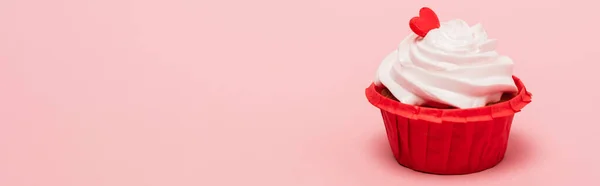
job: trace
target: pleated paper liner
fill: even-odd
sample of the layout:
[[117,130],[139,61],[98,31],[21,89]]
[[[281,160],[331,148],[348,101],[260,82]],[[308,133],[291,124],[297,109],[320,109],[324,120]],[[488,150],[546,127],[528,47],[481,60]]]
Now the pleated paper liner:
[[384,122],[389,142],[394,156],[398,163],[404,166],[417,171],[435,174],[467,174],[482,171],[497,165],[503,158],[506,151],[510,130],[514,115],[531,102],[531,95],[526,89],[521,80],[514,76],[513,77],[519,91],[512,97],[508,97],[503,101],[483,107],[467,109],[455,109],[424,107],[403,104],[392,97],[386,96],[385,88],[372,85],[366,89],[366,95],[369,102],[380,109]]

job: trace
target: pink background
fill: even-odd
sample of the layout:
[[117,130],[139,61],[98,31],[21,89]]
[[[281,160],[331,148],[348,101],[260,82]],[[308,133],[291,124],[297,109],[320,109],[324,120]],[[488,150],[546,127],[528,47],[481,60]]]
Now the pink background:
[[[600,172],[598,123],[597,100],[600,90],[591,88],[600,79],[597,55],[600,29],[597,25],[600,10],[593,0],[554,0],[538,1],[516,0],[438,0],[416,1],[382,0],[371,1],[357,0],[211,0],[1,0],[0,5],[0,174],[0,186],[209,186],[213,185],[312,186],[487,185],[598,185]],[[462,18],[471,23],[482,22],[490,35],[500,40],[500,51],[511,56],[517,63],[516,71],[534,95],[533,101],[515,120],[506,159],[494,169],[475,174],[460,176],[440,176],[417,173],[397,165],[390,152],[380,114],[365,99],[364,90],[372,80],[377,64],[410,32],[407,22],[424,5],[433,7],[443,20]]]

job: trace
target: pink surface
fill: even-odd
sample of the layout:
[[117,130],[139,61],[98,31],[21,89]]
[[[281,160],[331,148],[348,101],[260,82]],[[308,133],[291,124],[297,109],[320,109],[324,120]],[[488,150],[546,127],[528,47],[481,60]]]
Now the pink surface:
[[[443,0],[413,1],[386,0],[374,1],[311,0],[295,1],[268,0],[238,1],[148,0],[1,0],[0,5],[0,129],[0,186],[118,186],[213,185],[310,186],[487,185],[598,185],[600,172],[598,123],[597,100],[600,90],[592,87],[599,80],[597,59],[600,28],[595,25],[600,15],[595,1],[575,0],[524,1],[520,0],[492,1]],[[482,22],[491,36],[500,39],[500,51],[511,56],[517,63],[516,72],[533,94],[533,102],[515,118],[506,159],[496,167],[480,173],[461,176],[440,176],[418,173],[399,166],[392,157],[379,111],[367,102],[363,91],[371,82],[378,64],[410,31],[407,22],[424,5],[434,7],[442,20],[461,18],[471,23]]]

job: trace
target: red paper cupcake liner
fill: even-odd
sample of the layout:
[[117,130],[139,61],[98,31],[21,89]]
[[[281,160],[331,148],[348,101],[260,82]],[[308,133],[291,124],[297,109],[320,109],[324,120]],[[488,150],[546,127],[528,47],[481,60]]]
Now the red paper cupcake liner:
[[381,92],[385,87],[378,87],[373,84],[366,90],[366,95],[369,102],[380,109],[384,122],[389,142],[394,156],[398,163],[404,166],[417,171],[436,174],[465,174],[477,172],[493,167],[503,159],[507,146],[510,130],[514,115],[526,105],[531,102],[531,94],[526,89],[521,80],[514,76],[512,76],[519,90],[516,96],[506,101],[483,107],[466,109],[441,109],[416,106],[404,104],[382,95]]

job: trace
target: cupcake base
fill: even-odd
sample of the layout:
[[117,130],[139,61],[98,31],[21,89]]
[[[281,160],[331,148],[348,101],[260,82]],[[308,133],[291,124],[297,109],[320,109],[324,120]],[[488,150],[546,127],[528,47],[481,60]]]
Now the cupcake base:
[[394,156],[398,163],[416,171],[435,174],[465,174],[477,172],[490,168],[496,165],[504,158],[514,114],[531,101],[531,94],[527,92],[522,82],[518,78],[512,77],[520,90],[515,96],[506,101],[478,108],[466,109],[444,109],[415,106],[403,104],[385,95],[385,88],[372,85],[366,90],[367,99],[375,106],[380,108],[389,142]]

